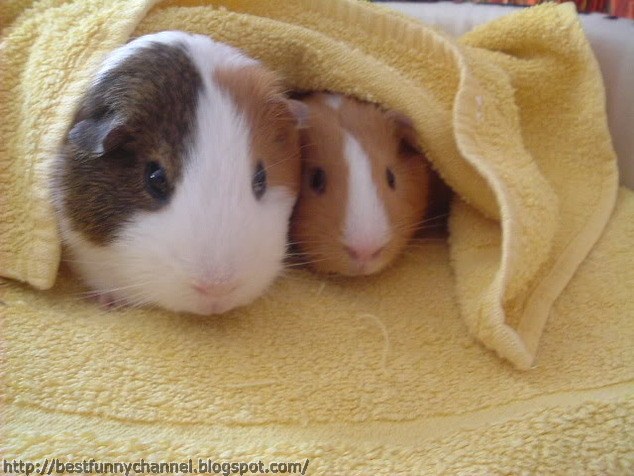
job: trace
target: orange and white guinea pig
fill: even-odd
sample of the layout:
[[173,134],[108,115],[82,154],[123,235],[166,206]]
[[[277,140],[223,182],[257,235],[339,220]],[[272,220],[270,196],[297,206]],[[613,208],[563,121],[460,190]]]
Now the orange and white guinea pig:
[[398,112],[384,110],[374,104],[360,101],[346,96],[326,93],[317,93],[301,98],[308,107],[307,127],[302,130],[302,178],[299,198],[291,222],[291,241],[314,271],[347,275],[368,275],[382,270],[397,257],[417,230],[426,213],[429,197],[430,170],[410,119]]

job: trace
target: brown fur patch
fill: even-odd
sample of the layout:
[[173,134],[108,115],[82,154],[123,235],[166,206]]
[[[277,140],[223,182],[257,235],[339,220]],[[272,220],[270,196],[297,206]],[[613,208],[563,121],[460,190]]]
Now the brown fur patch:
[[[427,205],[429,184],[428,165],[416,143],[416,134],[412,127],[396,115],[381,110],[378,106],[343,97],[337,110],[328,106],[323,94],[317,94],[304,99],[311,112],[309,128],[305,132],[302,189],[296,206],[291,229],[293,240],[299,242],[300,249],[307,255],[308,261],[314,261],[312,267],[318,271],[351,274],[353,267],[351,261],[341,242],[345,219],[348,191],[348,168],[344,155],[343,135],[347,132],[354,136],[369,157],[372,165],[372,174],[381,200],[385,205],[394,236],[382,254],[382,267],[390,263],[409,241],[423,219]],[[324,194],[319,195],[310,190],[310,170],[319,163],[326,172],[328,185]],[[395,190],[389,187],[386,176],[388,166],[395,176]]]
[[240,110],[246,117],[250,125],[252,159],[254,172],[258,162],[262,162],[266,171],[268,187],[284,186],[295,194],[299,191],[300,166],[298,121],[292,112],[289,100],[284,96],[282,84],[277,75],[263,67],[255,66],[232,68],[218,68],[214,73],[214,79],[219,86],[230,94]]
[[[158,162],[167,172],[170,192],[174,190],[182,174],[185,146],[195,118],[198,93],[202,83],[199,73],[182,47],[157,43],[134,54],[106,73],[100,82],[89,89],[81,102],[61,151],[61,158],[55,180],[72,227],[96,244],[104,245],[116,238],[117,230],[139,210],[155,210],[164,205],[165,201],[158,200],[146,190],[145,178],[147,163]],[[101,141],[113,122],[120,128],[108,136],[106,151],[100,153]]]

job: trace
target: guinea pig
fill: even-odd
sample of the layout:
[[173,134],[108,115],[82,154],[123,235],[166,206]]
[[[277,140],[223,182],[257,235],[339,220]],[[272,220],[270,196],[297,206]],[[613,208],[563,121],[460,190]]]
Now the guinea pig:
[[428,205],[430,172],[410,119],[398,112],[384,110],[374,104],[357,100],[346,96],[327,93],[315,93],[302,99],[309,109],[306,129],[302,129],[302,179],[300,193],[291,222],[291,240],[312,269],[321,272],[348,275],[368,275],[382,270],[396,258],[419,227]]
[[287,98],[277,75],[238,49],[203,36],[173,30],[139,37],[108,55],[83,96],[60,149],[51,179],[52,193],[63,243],[70,254],[69,262],[104,305],[153,305],[174,311],[206,315],[223,312],[248,303],[262,294],[282,269],[285,258],[289,220],[299,190],[300,170],[299,115],[304,106]]

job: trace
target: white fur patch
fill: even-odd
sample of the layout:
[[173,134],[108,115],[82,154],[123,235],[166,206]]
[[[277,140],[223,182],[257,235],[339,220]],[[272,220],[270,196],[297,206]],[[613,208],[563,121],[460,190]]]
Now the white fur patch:
[[359,143],[350,133],[345,132],[344,154],[348,167],[348,197],[346,209],[346,217],[344,227],[344,244],[349,247],[374,248],[378,249],[385,245],[390,239],[391,234],[389,220],[385,207],[378,195],[377,187],[373,179],[370,159]]

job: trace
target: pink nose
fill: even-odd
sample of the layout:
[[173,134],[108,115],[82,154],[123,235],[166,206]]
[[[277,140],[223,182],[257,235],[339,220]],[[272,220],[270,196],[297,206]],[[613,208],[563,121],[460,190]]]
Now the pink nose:
[[351,258],[358,262],[363,263],[368,262],[379,257],[384,250],[384,246],[377,246],[373,245],[367,246],[343,246]]
[[202,295],[213,297],[221,297],[231,293],[233,291],[238,287],[238,283],[234,281],[219,281],[195,279],[191,283],[192,288]]

